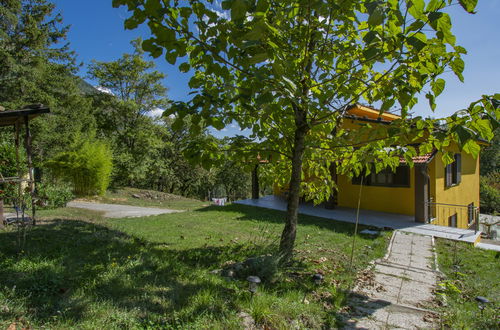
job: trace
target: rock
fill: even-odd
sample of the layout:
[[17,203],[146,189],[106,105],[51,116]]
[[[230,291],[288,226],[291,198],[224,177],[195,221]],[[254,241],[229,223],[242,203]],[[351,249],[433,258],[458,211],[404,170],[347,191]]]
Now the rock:
[[256,329],[256,326],[255,321],[250,314],[247,313],[242,311],[242,312],[239,313],[238,316],[241,320],[242,326],[243,329],[247,330],[251,330]]
[[235,273],[234,270],[230,269],[226,269],[222,271],[221,275],[224,277],[233,278],[235,277]]
[[236,263],[233,265],[232,266],[236,273],[237,272],[241,272],[244,268],[243,264],[241,262],[237,262],[239,263]]
[[141,197],[141,195],[137,194],[132,194],[132,197],[135,198],[140,199]]
[[0,106],[0,107],[0,112],[7,110],[4,108],[6,107]]

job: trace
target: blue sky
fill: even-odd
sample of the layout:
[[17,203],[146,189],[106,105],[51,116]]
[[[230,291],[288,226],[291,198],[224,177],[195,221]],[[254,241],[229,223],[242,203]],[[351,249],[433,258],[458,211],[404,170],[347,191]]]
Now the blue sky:
[[[500,91],[500,0],[479,0],[476,15],[468,14],[457,6],[449,10],[453,20],[453,31],[457,38],[457,43],[463,46],[468,50],[468,54],[464,57],[465,65],[464,77],[466,82],[462,83],[452,74],[447,74],[443,77],[447,82],[445,90],[437,100],[438,107],[434,115],[429,109],[428,103],[424,97],[413,109],[416,115],[431,115],[435,117],[445,116],[465,107],[471,102],[478,99],[483,94],[492,94]],[[123,22],[129,15],[125,7],[113,8],[110,0],[88,0],[84,1],[64,0],[52,0],[56,5],[56,10],[62,13],[65,24],[71,25],[68,39],[73,50],[77,52],[78,58],[84,65],[80,71],[83,78],[86,73],[86,65],[93,59],[100,61],[111,61],[116,59],[126,52],[132,51],[130,41],[138,37],[148,38],[149,32],[147,26],[142,26],[135,30],[130,31],[123,28]],[[188,85],[189,75],[180,73],[176,66],[172,66],[161,57],[156,59],[157,69],[168,75],[164,83],[169,89],[168,96],[173,100],[188,100]],[[233,125],[220,132],[214,132],[216,136],[233,135],[239,133],[238,127]]]

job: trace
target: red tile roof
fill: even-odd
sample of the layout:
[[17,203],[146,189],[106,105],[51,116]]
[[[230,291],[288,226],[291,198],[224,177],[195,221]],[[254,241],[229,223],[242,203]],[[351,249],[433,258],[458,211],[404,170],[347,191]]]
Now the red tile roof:
[[[426,154],[413,157],[412,158],[413,162],[416,164],[424,164],[430,162],[434,156],[436,152],[436,150]],[[402,156],[400,159],[400,163],[406,163],[406,161]]]

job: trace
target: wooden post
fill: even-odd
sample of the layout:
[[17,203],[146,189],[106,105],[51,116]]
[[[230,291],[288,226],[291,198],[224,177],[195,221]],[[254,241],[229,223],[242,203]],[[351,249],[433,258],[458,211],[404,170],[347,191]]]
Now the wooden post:
[[259,187],[258,168],[259,164],[256,164],[252,172],[252,199],[258,199],[259,197],[259,193],[260,187]]
[[25,133],[25,146],[27,155],[28,175],[29,180],[28,185],[30,192],[31,199],[32,217],[32,224],[34,225],[36,224],[35,217],[35,208],[34,193],[34,189],[33,166],[32,161],[31,138],[31,134],[29,124],[29,117],[24,115]]
[[[15,124],[15,140],[16,154],[16,158],[17,174],[19,179],[18,186],[18,193],[19,203],[22,197],[22,184],[20,180],[22,177],[22,172],[20,162],[20,123],[19,119],[18,119]],[[21,205],[15,205],[18,207]]]

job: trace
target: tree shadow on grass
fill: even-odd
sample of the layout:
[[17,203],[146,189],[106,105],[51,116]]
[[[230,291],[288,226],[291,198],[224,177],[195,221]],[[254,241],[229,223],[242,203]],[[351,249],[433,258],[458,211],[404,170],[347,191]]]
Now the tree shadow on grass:
[[[203,306],[214,305],[202,312],[212,314],[216,319],[233,307],[238,296],[220,277],[210,275],[208,271],[219,266],[231,255],[242,255],[246,251],[239,245],[197,247],[181,250],[170,249],[156,245],[98,224],[75,220],[57,220],[33,228],[28,234],[27,243],[23,253],[18,253],[16,232],[0,232],[0,294],[13,304],[7,309],[0,310],[0,320],[15,320],[20,316],[14,305],[22,307],[22,316],[36,326],[61,323],[76,325],[88,321],[90,310],[110,308],[132,314],[137,319],[155,319],[167,324],[172,313],[184,314],[184,321],[198,317]],[[196,296],[201,292],[207,293],[207,297],[214,296],[213,301],[206,301]]]
[[[210,206],[197,209],[194,212],[211,212],[211,211],[240,213],[242,215],[235,218],[236,220],[247,221],[259,221],[276,224],[284,224],[285,218],[285,212],[283,211],[275,210],[252,206],[233,203],[225,206]],[[354,235],[355,225],[356,224],[318,217],[301,214],[299,214],[298,222],[299,226],[312,226],[328,230],[350,236]],[[361,225],[358,226],[358,234],[368,239],[374,239],[378,236],[359,234],[359,232],[364,229],[370,229],[380,231],[381,229],[373,226]]]

